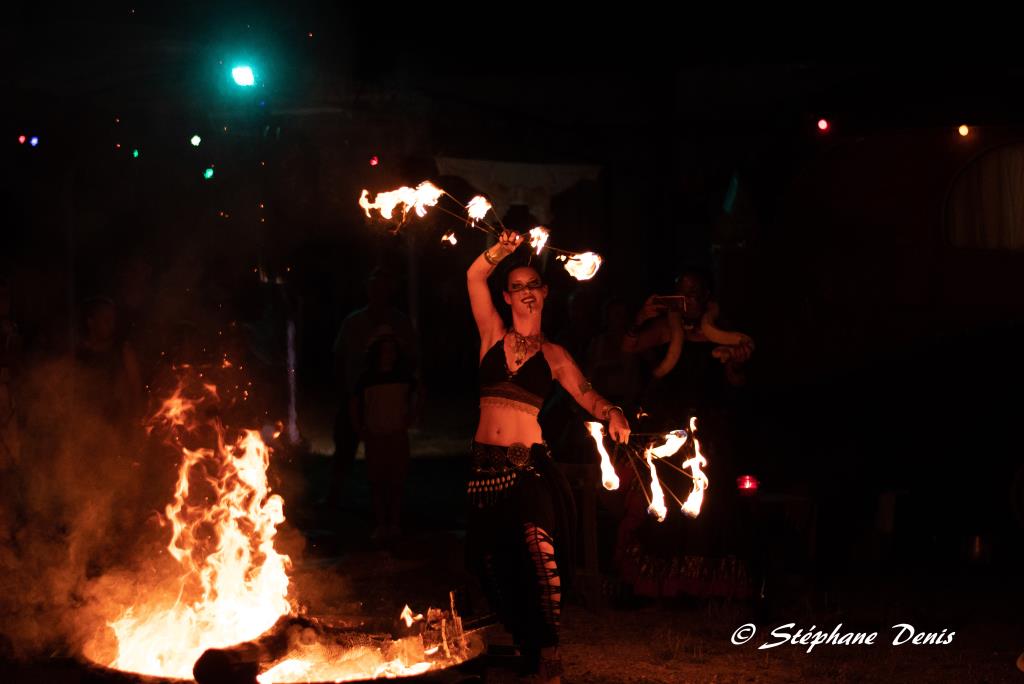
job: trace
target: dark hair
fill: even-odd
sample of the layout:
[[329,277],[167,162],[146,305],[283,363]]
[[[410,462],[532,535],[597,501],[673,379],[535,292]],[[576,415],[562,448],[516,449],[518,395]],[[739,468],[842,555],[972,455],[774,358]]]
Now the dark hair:
[[688,277],[698,280],[705,290],[706,297],[711,298],[713,294],[713,280],[710,271],[700,267],[694,266],[690,266],[681,271],[674,281],[674,285],[677,289],[684,279]]
[[507,259],[507,265],[503,263],[503,270],[501,274],[502,289],[507,291],[509,278],[513,271],[522,268],[528,268],[534,270],[543,281],[545,281],[544,275],[539,267],[530,262],[529,260],[521,258]]

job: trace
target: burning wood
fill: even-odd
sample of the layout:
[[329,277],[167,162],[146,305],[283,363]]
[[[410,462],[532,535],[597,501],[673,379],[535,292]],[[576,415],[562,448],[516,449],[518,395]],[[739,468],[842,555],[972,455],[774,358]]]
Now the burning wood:
[[192,675],[198,683],[251,684],[266,664],[281,661],[301,639],[308,639],[310,635],[301,633],[308,630],[320,637],[324,631],[324,625],[313,619],[288,616],[282,618],[267,632],[256,639],[225,648],[210,649],[204,652],[193,666]]
[[448,666],[465,660],[470,654],[460,617],[455,612],[430,608],[425,619],[413,620],[405,611],[397,624],[410,626],[389,632],[383,631],[359,632],[335,627],[314,618],[289,616],[278,621],[273,628],[257,639],[225,648],[207,650],[194,665],[193,676],[198,684],[239,684],[318,681],[341,681],[379,676],[413,675],[440,666]]
[[[117,650],[110,667],[157,676],[189,678],[195,660],[209,648],[224,647],[258,637],[293,609],[288,596],[290,559],[273,548],[277,526],[284,521],[282,497],[270,493],[266,475],[271,453],[257,431],[247,430],[233,443],[227,439],[224,428],[211,410],[219,400],[215,387],[207,383],[197,382],[179,387],[151,420],[151,428],[164,430],[182,455],[173,501],[165,508],[165,521],[172,531],[168,551],[179,567],[178,580],[169,585],[148,587],[137,602],[109,624],[116,636]],[[206,438],[214,442],[209,446],[193,446]]]
[[117,641],[108,655],[99,637],[86,649],[85,656],[110,668],[140,674],[208,682],[247,682],[340,681],[412,675],[461,662],[469,653],[453,599],[450,610],[428,610],[426,617],[413,615],[407,606],[402,634],[393,625],[374,632],[357,632],[298,615],[294,598],[289,598],[290,559],[274,549],[275,530],[283,520],[284,499],[270,492],[266,476],[271,452],[257,431],[247,430],[232,444],[215,411],[219,398],[215,386],[194,379],[180,386],[153,417],[151,429],[168,433],[182,458],[172,504],[167,505],[165,519],[172,532],[167,550],[179,573],[170,585],[154,584],[138,588],[139,600],[109,624]]

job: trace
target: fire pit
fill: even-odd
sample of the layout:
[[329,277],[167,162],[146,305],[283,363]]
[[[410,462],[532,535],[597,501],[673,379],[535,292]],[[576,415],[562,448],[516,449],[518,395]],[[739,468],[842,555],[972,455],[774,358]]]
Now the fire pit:
[[473,679],[466,671],[485,649],[480,630],[465,632],[451,594],[448,609],[429,609],[426,615],[416,615],[407,607],[398,620],[352,628],[304,615],[290,585],[291,559],[274,548],[277,526],[285,520],[283,497],[271,493],[267,478],[271,452],[258,431],[244,429],[234,441],[220,421],[221,398],[216,387],[200,375],[182,382],[149,422],[181,456],[177,485],[163,517],[172,534],[161,572],[131,579],[133,605],[112,607],[106,629],[99,630],[83,650],[89,682],[197,682],[203,684],[272,684],[288,682],[346,682],[409,677],[428,682],[461,682]]
[[314,618],[286,616],[258,639],[224,648],[207,649],[193,666],[193,679],[157,676],[117,669],[99,664],[97,654],[85,652],[89,681],[117,683],[197,682],[201,684],[282,684],[288,682],[355,682],[386,678],[400,678],[420,682],[471,682],[480,665],[479,657],[487,649],[482,628],[464,632],[460,617],[452,610],[429,609],[427,616],[414,615],[407,606],[399,621],[393,625],[363,623],[357,628],[336,626]]

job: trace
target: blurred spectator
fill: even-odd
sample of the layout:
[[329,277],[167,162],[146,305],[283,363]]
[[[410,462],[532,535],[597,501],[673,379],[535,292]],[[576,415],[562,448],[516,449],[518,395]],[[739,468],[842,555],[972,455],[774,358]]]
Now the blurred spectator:
[[330,506],[335,505],[341,494],[344,480],[353,462],[361,438],[353,427],[350,415],[351,402],[357,395],[357,385],[370,343],[377,338],[388,335],[394,336],[402,355],[407,360],[412,373],[417,377],[417,336],[408,316],[394,307],[393,303],[397,292],[397,279],[393,273],[383,268],[378,268],[372,272],[368,280],[368,305],[349,314],[342,323],[333,347],[335,376],[342,399],[335,421],[334,430],[335,455],[333,476],[326,502]]
[[365,369],[359,376],[350,406],[353,428],[364,443],[376,525],[372,538],[377,541],[386,541],[400,535],[400,521],[401,503],[410,454],[409,429],[418,410],[414,403],[415,380],[408,362],[395,336],[388,334],[373,340],[366,355]]

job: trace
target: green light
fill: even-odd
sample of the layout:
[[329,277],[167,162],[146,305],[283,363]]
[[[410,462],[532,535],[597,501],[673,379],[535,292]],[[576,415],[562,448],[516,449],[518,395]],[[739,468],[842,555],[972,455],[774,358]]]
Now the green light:
[[201,143],[201,139],[199,135],[193,135],[190,140],[192,146],[198,147]]
[[238,86],[248,87],[254,86],[255,82],[254,73],[250,66],[240,66],[234,67],[231,72],[233,79]]
[[204,179],[208,179],[207,180],[211,179],[214,175],[214,169],[211,167],[209,167],[204,170],[203,175]]
[[139,150],[134,148],[132,154],[133,158],[138,158],[139,156]]

